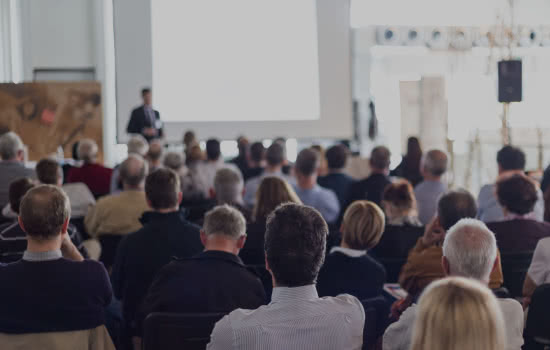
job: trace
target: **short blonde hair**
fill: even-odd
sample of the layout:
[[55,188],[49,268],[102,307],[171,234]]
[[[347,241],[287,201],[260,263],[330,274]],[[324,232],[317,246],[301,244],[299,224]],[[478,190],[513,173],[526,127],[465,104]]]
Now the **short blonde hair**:
[[495,297],[488,288],[475,280],[458,277],[451,277],[434,282],[425,290],[420,299],[416,318],[414,326],[411,350],[438,350],[442,349],[451,350],[499,350],[505,348],[505,333],[502,313]]
[[343,218],[342,227],[343,242],[351,249],[364,250],[370,249],[376,246],[382,237],[385,225],[385,219],[383,211],[373,202],[361,200],[363,201],[354,201],[346,211]]

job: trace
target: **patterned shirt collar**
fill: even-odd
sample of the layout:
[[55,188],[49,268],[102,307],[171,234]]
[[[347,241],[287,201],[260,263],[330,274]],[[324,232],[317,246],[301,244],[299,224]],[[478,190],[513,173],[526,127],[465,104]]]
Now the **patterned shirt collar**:
[[36,262],[56,260],[62,258],[62,255],[61,250],[57,250],[42,252],[33,252],[26,250],[23,255],[22,259],[28,261]]
[[272,302],[283,302],[299,300],[310,300],[319,298],[315,284],[308,285],[299,287],[274,287],[272,297]]

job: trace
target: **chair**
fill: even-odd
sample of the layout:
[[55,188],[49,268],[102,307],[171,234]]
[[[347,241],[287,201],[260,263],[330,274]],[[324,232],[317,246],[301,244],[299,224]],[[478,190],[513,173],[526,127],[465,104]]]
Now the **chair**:
[[209,342],[212,331],[215,325],[225,314],[221,313],[189,314],[165,313],[150,313],[144,321],[143,350],[179,350],[183,349],[188,350],[204,350]]
[[523,350],[550,350],[550,284],[543,284],[535,290],[532,296],[527,319],[525,331],[524,333],[525,343]]
[[361,301],[365,312],[365,318],[363,342],[363,349],[366,350],[373,348],[377,343],[378,339],[382,336],[388,324],[389,320],[390,306],[384,297],[381,296],[372,298]]
[[101,251],[100,260],[108,271],[114,263],[117,251],[118,246],[120,242],[124,236],[122,235],[105,234],[98,237],[101,244]]
[[501,259],[504,281],[504,287],[506,287],[512,297],[521,297],[523,288],[524,281],[532,259],[533,251],[527,251],[529,252],[509,253],[501,253]]
[[386,283],[398,283],[399,279],[399,275],[403,266],[404,266],[407,260],[407,257],[399,258],[379,258],[374,256],[377,261],[385,267],[386,273]]

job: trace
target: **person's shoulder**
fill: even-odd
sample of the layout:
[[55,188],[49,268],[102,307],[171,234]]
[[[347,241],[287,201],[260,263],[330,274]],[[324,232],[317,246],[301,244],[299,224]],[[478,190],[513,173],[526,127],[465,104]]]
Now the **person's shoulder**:
[[479,197],[490,195],[492,196],[494,192],[494,184],[486,184],[482,186],[479,193]]
[[143,105],[141,105],[136,107],[132,110],[132,114],[137,113],[143,110],[144,106],[143,108]]
[[325,309],[329,313],[344,313],[352,318],[352,323],[359,323],[364,322],[365,315],[363,305],[357,297],[347,294],[341,294],[334,297],[326,297],[320,298],[320,302]]
[[523,320],[524,314],[522,305],[516,300],[511,298],[499,298],[497,300],[500,306],[504,316],[506,320],[514,319],[518,319],[518,318]]

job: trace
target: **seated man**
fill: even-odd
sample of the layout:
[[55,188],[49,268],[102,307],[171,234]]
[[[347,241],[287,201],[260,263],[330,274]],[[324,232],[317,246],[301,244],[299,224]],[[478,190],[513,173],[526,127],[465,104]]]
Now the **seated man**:
[[331,147],[327,150],[325,155],[327,160],[328,168],[328,175],[318,178],[319,185],[323,187],[331,190],[337,195],[341,210],[345,210],[350,193],[350,188],[355,182],[355,180],[344,172],[349,154],[349,150],[346,146],[339,144]]
[[255,142],[251,144],[249,152],[249,158],[248,160],[249,166],[244,174],[243,172],[244,182],[251,178],[259,176],[263,173],[265,165],[265,158],[266,150],[261,142]]
[[[17,221],[12,223],[7,223],[0,226],[0,262],[7,263],[20,260],[27,248],[27,236]],[[35,187],[31,179],[27,178],[21,178],[11,183],[9,191],[10,207],[18,216],[20,212],[20,205],[23,198],[28,191]],[[88,257],[86,250],[82,244],[82,237],[74,225],[69,224],[67,228],[68,235],[73,243],[78,249],[83,256]]]
[[[446,276],[460,276],[475,279],[485,284],[489,284],[491,271],[498,268],[499,263],[497,245],[494,235],[483,223],[473,219],[463,219],[451,228],[444,239],[443,248],[442,269]],[[384,333],[383,350],[409,350],[412,340],[413,326],[417,312],[417,306],[412,304],[401,316],[398,322],[391,325]],[[523,343],[523,310],[521,306],[515,299],[498,299],[505,321],[507,340],[506,350],[520,350]]]
[[91,207],[85,218],[85,226],[88,233],[95,238],[105,234],[114,235],[125,235],[138,230],[142,227],[140,220],[143,213],[149,209],[145,195],[144,188],[145,177],[147,176],[148,168],[147,164],[142,157],[134,154],[129,156],[120,166],[120,175],[123,185],[123,189],[122,193],[107,196],[98,200],[95,206]]
[[145,299],[139,319],[143,320],[150,312],[207,313],[228,313],[238,308],[254,309],[266,303],[264,288],[259,279],[247,269],[238,256],[239,250],[244,246],[246,225],[245,219],[239,211],[226,205],[216,207],[206,214],[203,229],[200,234],[205,250],[192,258],[178,259],[163,268],[157,275]]
[[316,209],[320,212],[325,220],[330,224],[335,223],[340,214],[340,207],[338,199],[333,191],[328,189],[323,188],[317,184],[317,179],[320,163],[320,157],[318,151],[311,149],[304,149],[298,155],[295,165],[296,184],[294,188],[298,196],[303,203]]
[[152,210],[143,214],[141,221],[144,226],[136,232],[129,235],[122,240],[118,248],[112,274],[115,296],[122,301],[124,319],[131,332],[135,332],[135,314],[157,272],[174,257],[184,258],[193,256],[202,250],[200,239],[200,228],[186,221],[183,215],[179,210],[179,206],[182,196],[180,189],[179,178],[175,172],[169,169],[162,168],[148,175],[145,184],[145,190],[147,202]]
[[151,141],[149,145],[149,149],[145,157],[149,164],[150,173],[162,167],[162,160],[164,152],[162,140],[156,139]]
[[84,162],[81,167],[74,167],[70,169],[67,178],[67,183],[85,183],[96,198],[108,194],[110,191],[110,183],[112,175],[112,169],[104,167],[104,166],[98,163],[98,147],[95,141],[90,139],[83,139],[78,144],[77,152],[79,159]]
[[47,184],[57,186],[62,186],[63,191],[66,193],[70,201],[71,207],[71,214],[73,218],[83,218],[87,213],[89,208],[96,203],[95,198],[88,188],[84,183],[72,183],[63,185],[63,172],[56,160],[46,158],[41,160],[40,160],[36,166],[36,172],[38,180],[43,184]]
[[25,159],[25,152],[23,143],[18,135],[12,132],[8,132],[0,136],[0,208],[3,208],[8,202],[8,192],[10,184],[15,180],[22,177],[26,177],[35,178],[35,174],[34,170],[25,167],[24,161]]
[[[425,287],[433,281],[444,277],[444,272],[441,266],[441,260],[443,253],[441,246],[445,237],[445,233],[456,223],[461,219],[466,218],[475,218],[477,210],[475,200],[471,194],[463,190],[450,191],[443,195],[438,202],[437,215],[427,227],[423,236],[419,238],[416,245],[410,252],[406,263],[402,269],[399,278],[399,283],[409,294],[413,300],[422,292]],[[499,257],[498,264],[491,274],[489,285],[492,289],[500,288],[503,282],[503,277]]]
[[272,276],[274,286],[271,303],[254,310],[237,309],[219,321],[214,329],[207,349],[259,349],[268,350],[283,349],[322,350],[345,349],[354,350],[362,348],[365,317],[363,308],[358,299],[349,295],[342,295],[335,297],[319,298],[316,289],[315,282],[320,268],[324,260],[328,230],[327,224],[315,209],[297,204],[282,204],[268,218],[265,237],[266,267]]
[[[127,143],[127,155],[136,154],[142,157],[146,157],[149,149],[149,145],[144,137],[140,134],[132,134],[129,139]],[[118,165],[113,168],[110,184],[110,193],[113,194],[118,193],[123,189],[122,182],[120,176],[120,165]]]
[[66,234],[70,216],[70,207],[68,199],[61,189],[48,185],[42,185],[30,190],[21,201],[19,223],[27,235],[28,245],[21,261],[0,266],[0,278],[3,282],[3,286],[0,290],[0,333],[28,333],[69,331],[90,329],[103,325],[105,321],[104,308],[110,303],[112,296],[111,287],[107,273],[101,263],[89,260],[84,260]]
[[244,184],[242,176],[240,172],[230,168],[223,168],[218,170],[214,179],[214,186],[211,190],[211,198],[215,200],[217,205],[222,205],[226,204],[236,208],[241,212],[247,221],[251,218],[251,211],[244,207],[243,196],[244,188]]
[[383,192],[386,186],[391,183],[389,177],[389,170],[391,154],[388,148],[384,146],[378,146],[373,149],[370,156],[369,163],[371,170],[371,174],[367,178],[353,184],[350,190],[350,197],[348,203],[349,204],[357,200],[366,200],[371,201],[380,206]]
[[442,178],[447,170],[448,157],[443,151],[437,150],[431,150],[422,158],[421,167],[423,181],[416,186],[414,190],[418,208],[418,217],[423,225],[427,225],[433,218],[437,211],[437,204],[439,197],[447,191],[447,185]]

